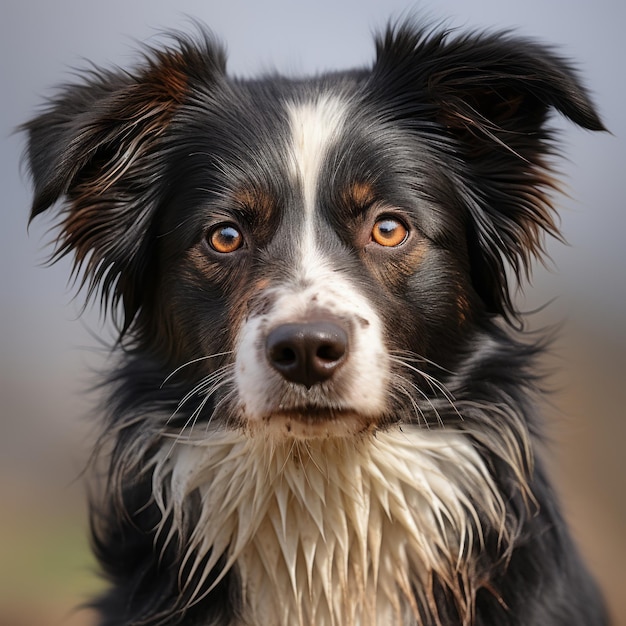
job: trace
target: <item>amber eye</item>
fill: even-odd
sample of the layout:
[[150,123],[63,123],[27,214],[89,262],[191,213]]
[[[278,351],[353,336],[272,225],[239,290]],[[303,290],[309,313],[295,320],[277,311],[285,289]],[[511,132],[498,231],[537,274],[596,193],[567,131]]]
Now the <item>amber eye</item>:
[[243,245],[243,237],[240,231],[232,224],[219,224],[209,231],[207,239],[210,246],[217,252],[225,254],[234,252]]
[[395,218],[387,216],[383,217],[376,221],[372,230],[371,237],[372,241],[382,246],[389,247],[395,247],[403,243],[408,238],[408,230],[404,224]]

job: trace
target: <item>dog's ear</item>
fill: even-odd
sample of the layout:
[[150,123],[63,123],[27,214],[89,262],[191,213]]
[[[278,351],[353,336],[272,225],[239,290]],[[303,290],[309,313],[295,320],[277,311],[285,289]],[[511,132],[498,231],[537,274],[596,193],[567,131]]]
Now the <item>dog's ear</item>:
[[[392,86],[386,97],[391,98],[393,112],[397,111],[400,117],[426,120],[423,131],[437,134],[443,149],[451,151],[451,173],[460,181],[459,192],[468,213],[468,243],[474,286],[489,311],[511,319],[516,315],[507,278],[507,267],[511,268],[517,281],[528,276],[532,258],[542,256],[545,233],[558,236],[550,194],[557,184],[550,170],[550,159],[555,151],[551,133],[546,123],[550,110],[554,109],[580,126],[592,130],[605,129],[571,66],[549,48],[535,42],[505,34],[475,34],[456,38],[450,32],[428,33],[403,25],[389,30],[377,40],[377,58],[373,71],[373,80]],[[462,167],[453,166],[460,158]]]
[[73,251],[75,257],[74,272],[81,284],[88,284],[88,296],[99,288],[104,306],[110,305],[114,316],[120,303],[123,311],[122,331],[127,330],[142,304],[142,295],[149,289],[153,244],[151,229],[159,200],[159,190],[165,165],[162,147],[174,115],[186,100],[197,83],[209,88],[225,71],[224,52],[206,36],[198,43],[178,36],[175,45],[161,51],[147,50],[137,71],[131,73],[95,69],[85,73],[80,83],[65,86],[56,97],[50,100],[42,114],[23,126],[28,134],[27,161],[34,185],[34,197],[31,220],[63,198],[64,202],[61,230],[52,261]]

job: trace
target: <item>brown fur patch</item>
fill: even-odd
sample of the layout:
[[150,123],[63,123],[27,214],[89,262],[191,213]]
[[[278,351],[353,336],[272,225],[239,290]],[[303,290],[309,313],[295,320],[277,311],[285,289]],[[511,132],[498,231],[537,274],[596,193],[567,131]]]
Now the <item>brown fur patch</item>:
[[153,63],[146,76],[146,84],[151,85],[153,89],[152,96],[157,101],[173,102],[180,105],[184,100],[188,92],[188,77],[185,59],[180,51],[167,51],[169,52],[157,54],[157,63]]
[[263,277],[258,279],[255,283],[254,290],[256,292],[260,292],[266,289],[270,286],[270,280],[267,278],[263,278]]
[[408,242],[403,244],[411,247],[396,259],[387,264],[384,273],[381,278],[385,282],[391,280],[396,285],[402,283],[408,276],[412,275],[423,261],[428,252],[429,248],[427,240],[421,238],[412,245]]
[[255,212],[261,212],[268,217],[276,203],[274,197],[268,192],[260,188],[252,187],[245,187],[237,190],[234,194],[233,199],[237,203],[243,208]]
[[460,292],[457,296],[456,301],[457,305],[457,309],[458,321],[460,326],[464,325],[468,318],[470,314],[471,307],[467,296],[464,292]]
[[[82,265],[92,249],[96,247],[96,233],[103,233],[97,237],[104,237],[106,221],[110,218],[107,209],[114,210],[120,203],[118,185],[125,177],[139,180],[141,176],[142,160],[154,149],[159,137],[168,126],[175,111],[184,100],[188,89],[188,81],[183,55],[179,52],[169,51],[158,54],[139,77],[129,85],[110,95],[108,111],[81,137],[85,144],[85,152],[91,151],[94,156],[86,163],[68,194],[72,209],[68,213],[65,223],[65,243],[62,249],[75,248],[78,268]],[[87,272],[93,271],[101,260],[96,254],[88,262]],[[116,149],[105,150],[102,146],[115,146]],[[121,210],[120,216],[127,216]]]
[[364,208],[372,204],[376,199],[375,191],[372,185],[367,182],[354,182],[344,189],[342,196],[345,203],[354,206],[361,208]]

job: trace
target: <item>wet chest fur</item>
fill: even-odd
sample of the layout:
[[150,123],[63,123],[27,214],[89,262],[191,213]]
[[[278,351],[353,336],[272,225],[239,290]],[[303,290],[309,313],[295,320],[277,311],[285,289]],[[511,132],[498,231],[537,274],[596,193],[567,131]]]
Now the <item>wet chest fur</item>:
[[377,624],[397,624],[430,609],[433,576],[452,590],[461,606],[471,605],[471,597],[458,587],[458,572],[471,576],[473,550],[482,534],[479,518],[501,526],[505,508],[481,459],[463,434],[428,432],[415,428],[404,428],[359,440],[270,443],[227,431],[195,444],[186,443],[158,460],[154,476],[167,485],[168,496],[159,506],[180,518],[191,514],[186,510],[192,493],[199,492],[201,506],[186,542],[188,561],[192,559],[197,598],[207,592],[205,582],[223,554],[226,558],[218,580],[234,567],[242,584],[245,624],[373,626]]

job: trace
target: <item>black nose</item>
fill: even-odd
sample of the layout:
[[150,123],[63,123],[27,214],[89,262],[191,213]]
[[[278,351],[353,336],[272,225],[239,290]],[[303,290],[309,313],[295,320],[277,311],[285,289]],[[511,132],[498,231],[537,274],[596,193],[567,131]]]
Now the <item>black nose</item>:
[[348,334],[338,323],[327,321],[317,322],[289,323],[275,327],[268,335],[266,342],[266,353],[269,364],[287,380],[304,385],[309,388],[330,378],[345,360],[348,348]]

